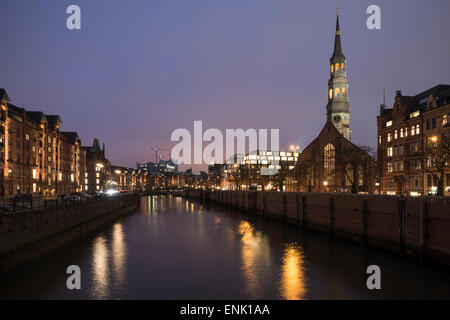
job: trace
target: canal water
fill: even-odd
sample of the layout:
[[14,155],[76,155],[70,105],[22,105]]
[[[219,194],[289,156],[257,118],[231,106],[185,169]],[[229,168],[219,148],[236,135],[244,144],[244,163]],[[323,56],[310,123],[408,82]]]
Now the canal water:
[[[417,299],[450,298],[450,268],[436,265],[421,265],[417,262],[373,249],[369,249],[339,240],[330,240],[324,236],[289,225],[212,205],[205,205],[176,197],[143,197],[141,206],[137,211],[107,225],[97,232],[52,254],[21,267],[0,278],[0,299],[24,298],[29,299],[399,299],[408,298]],[[381,269],[381,290],[368,290],[366,268],[370,265],[378,265]],[[70,265],[78,265],[81,270],[81,290],[68,290],[66,268]]]

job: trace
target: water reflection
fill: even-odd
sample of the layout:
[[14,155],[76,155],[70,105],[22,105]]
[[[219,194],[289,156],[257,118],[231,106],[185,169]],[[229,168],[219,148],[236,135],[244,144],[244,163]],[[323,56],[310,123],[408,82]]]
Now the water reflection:
[[92,254],[92,296],[96,299],[106,299],[108,295],[108,287],[109,283],[108,279],[109,275],[108,260],[108,253],[105,236],[101,235],[94,240]]
[[238,231],[241,236],[241,247],[242,269],[244,280],[244,292],[250,296],[253,299],[260,297],[262,293],[260,289],[265,280],[265,276],[261,269],[262,269],[271,264],[270,253],[267,237],[260,232],[255,230],[253,226],[247,221],[241,220],[239,224]]
[[279,289],[281,297],[288,300],[299,300],[305,298],[306,290],[306,283],[304,265],[304,256],[298,244],[295,242],[291,243],[285,244],[282,260],[281,273],[280,287]]
[[125,286],[126,282],[126,261],[127,249],[126,244],[124,240],[124,235],[122,223],[117,223],[113,226],[112,241],[112,252],[113,268],[114,284],[116,288],[121,289]]

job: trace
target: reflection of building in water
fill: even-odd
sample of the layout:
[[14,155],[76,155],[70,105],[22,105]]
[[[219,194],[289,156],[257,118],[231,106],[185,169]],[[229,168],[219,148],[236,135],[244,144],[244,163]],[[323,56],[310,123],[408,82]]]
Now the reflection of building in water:
[[98,236],[93,245],[92,258],[92,272],[93,276],[92,291],[92,296],[96,299],[104,299],[108,298],[109,284],[108,252],[106,244],[106,240],[104,236]]
[[304,299],[306,291],[306,284],[304,268],[304,257],[297,243],[285,244],[285,246],[282,261],[280,287],[280,294],[283,299],[294,300]]
[[[257,299],[262,294],[261,289],[263,281],[267,280],[266,275],[262,272],[265,270],[269,270],[271,265],[269,245],[268,242],[267,237],[260,232],[256,232],[253,227],[248,221],[242,220],[239,226],[239,233],[241,236],[241,247],[242,269],[245,280],[245,293],[249,295],[253,299]],[[264,265],[264,269],[260,268]]]
[[126,264],[125,264],[127,252],[127,248],[124,239],[124,235],[122,223],[116,223],[113,228],[112,251],[113,273],[115,291],[122,289],[124,287],[126,280]]

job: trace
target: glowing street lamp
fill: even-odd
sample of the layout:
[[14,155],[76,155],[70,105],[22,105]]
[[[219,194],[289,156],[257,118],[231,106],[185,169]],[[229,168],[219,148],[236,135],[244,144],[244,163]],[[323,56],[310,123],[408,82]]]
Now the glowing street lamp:
[[324,181],[323,184],[326,188],[328,184],[328,182],[326,181]]
[[437,136],[433,136],[431,139],[432,142],[436,142],[438,140]]

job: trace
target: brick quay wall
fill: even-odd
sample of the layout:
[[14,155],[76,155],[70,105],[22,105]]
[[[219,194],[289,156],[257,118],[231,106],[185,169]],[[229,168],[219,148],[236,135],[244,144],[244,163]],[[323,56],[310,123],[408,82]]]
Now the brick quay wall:
[[139,194],[127,194],[101,200],[77,203],[61,207],[36,209],[20,212],[10,212],[0,214],[0,274],[12,269],[35,258],[39,257],[63,246],[68,243],[79,238],[106,223],[126,213],[136,209],[139,204]]
[[374,195],[278,192],[234,191],[213,191],[191,190],[184,193],[189,198],[212,203],[279,220],[333,236],[353,240],[357,242],[443,263],[450,264],[450,197],[413,197]]

